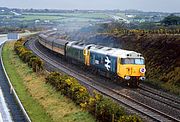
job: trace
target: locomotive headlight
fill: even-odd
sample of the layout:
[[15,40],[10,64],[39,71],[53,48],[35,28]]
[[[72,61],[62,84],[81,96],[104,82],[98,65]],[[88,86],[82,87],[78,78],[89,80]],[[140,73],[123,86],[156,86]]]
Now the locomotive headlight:
[[144,68],[140,68],[140,72],[143,73],[147,72],[146,71],[146,69]]
[[144,77],[140,77],[139,79],[143,81],[147,78]]
[[124,76],[125,80],[130,80],[130,76],[125,76],[125,78]]

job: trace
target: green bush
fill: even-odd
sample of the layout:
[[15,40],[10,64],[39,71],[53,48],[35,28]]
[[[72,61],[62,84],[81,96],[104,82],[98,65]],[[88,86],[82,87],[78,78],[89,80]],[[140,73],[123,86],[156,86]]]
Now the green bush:
[[94,92],[93,96],[90,96],[86,106],[84,106],[89,112],[93,114],[96,113],[96,107],[97,103],[101,100],[103,96],[102,95],[97,93],[97,92],[94,91]]
[[115,120],[113,121],[117,121],[118,120],[120,116],[125,115],[124,109],[118,105],[118,104],[114,102],[110,99],[105,97],[101,97],[103,98],[98,102],[97,101],[96,110],[96,115],[99,120],[106,121],[110,121],[108,122]]
[[32,53],[33,52],[29,50],[23,46],[25,41],[27,40],[24,38],[20,38],[20,39],[16,41],[14,45],[14,49],[17,54],[20,58],[20,59],[26,63],[28,63],[29,66],[32,67],[33,71],[35,72],[39,72],[43,70],[43,62],[39,59],[41,58],[39,58]]
[[31,60],[28,62],[28,64],[31,68],[32,66],[32,68],[34,72],[38,72],[42,70],[43,68],[43,62],[37,57],[33,57],[29,59]]

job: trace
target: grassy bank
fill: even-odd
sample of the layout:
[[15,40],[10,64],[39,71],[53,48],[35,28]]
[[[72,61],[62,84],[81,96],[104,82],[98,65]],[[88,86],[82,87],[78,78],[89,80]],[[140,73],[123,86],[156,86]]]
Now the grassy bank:
[[59,122],[59,121],[64,122],[70,122],[74,121],[81,122],[91,122],[95,121],[93,117],[88,113],[83,111],[72,102],[71,100],[56,92],[52,87],[45,83],[45,76],[41,74],[38,75],[34,73],[33,72],[27,65],[23,63],[15,53],[13,50],[14,42],[9,42],[7,43],[6,43],[3,49],[3,58],[5,65],[5,67],[11,80],[11,81],[17,92],[19,97],[20,98],[32,121],[43,122],[48,122],[52,121]]

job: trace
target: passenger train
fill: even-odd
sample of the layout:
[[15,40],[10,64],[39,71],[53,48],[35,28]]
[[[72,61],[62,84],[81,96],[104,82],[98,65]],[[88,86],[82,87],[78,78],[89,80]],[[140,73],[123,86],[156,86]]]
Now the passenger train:
[[39,34],[39,43],[50,50],[51,50],[61,55],[67,60],[74,64],[83,66],[87,67],[94,72],[96,72],[106,77],[113,79],[117,81],[124,81],[129,85],[134,86],[138,86],[140,82],[141,81],[145,80],[145,71],[146,73],[144,57],[139,53],[133,51],[123,50],[124,49],[106,47],[98,45],[93,44],[89,44],[87,45],[82,42],[74,41],[69,41],[62,39],[56,39],[48,36],[44,34]]

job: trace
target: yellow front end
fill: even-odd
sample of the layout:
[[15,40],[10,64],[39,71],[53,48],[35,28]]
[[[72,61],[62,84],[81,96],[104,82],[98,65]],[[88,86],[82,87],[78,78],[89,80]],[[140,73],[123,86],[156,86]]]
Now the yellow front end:
[[126,76],[131,76],[142,77],[140,76],[144,77],[145,75],[145,73],[141,73],[140,70],[143,68],[145,68],[145,65],[139,65],[127,64],[123,65],[121,64],[119,65],[118,76],[119,76],[123,78]]
[[120,59],[117,60],[119,60],[117,64],[117,75],[122,78],[126,80],[129,80],[133,78],[133,79],[140,80],[145,80],[145,65],[143,64],[144,65],[140,64],[142,65],[138,64],[125,64],[119,63],[120,61]]

